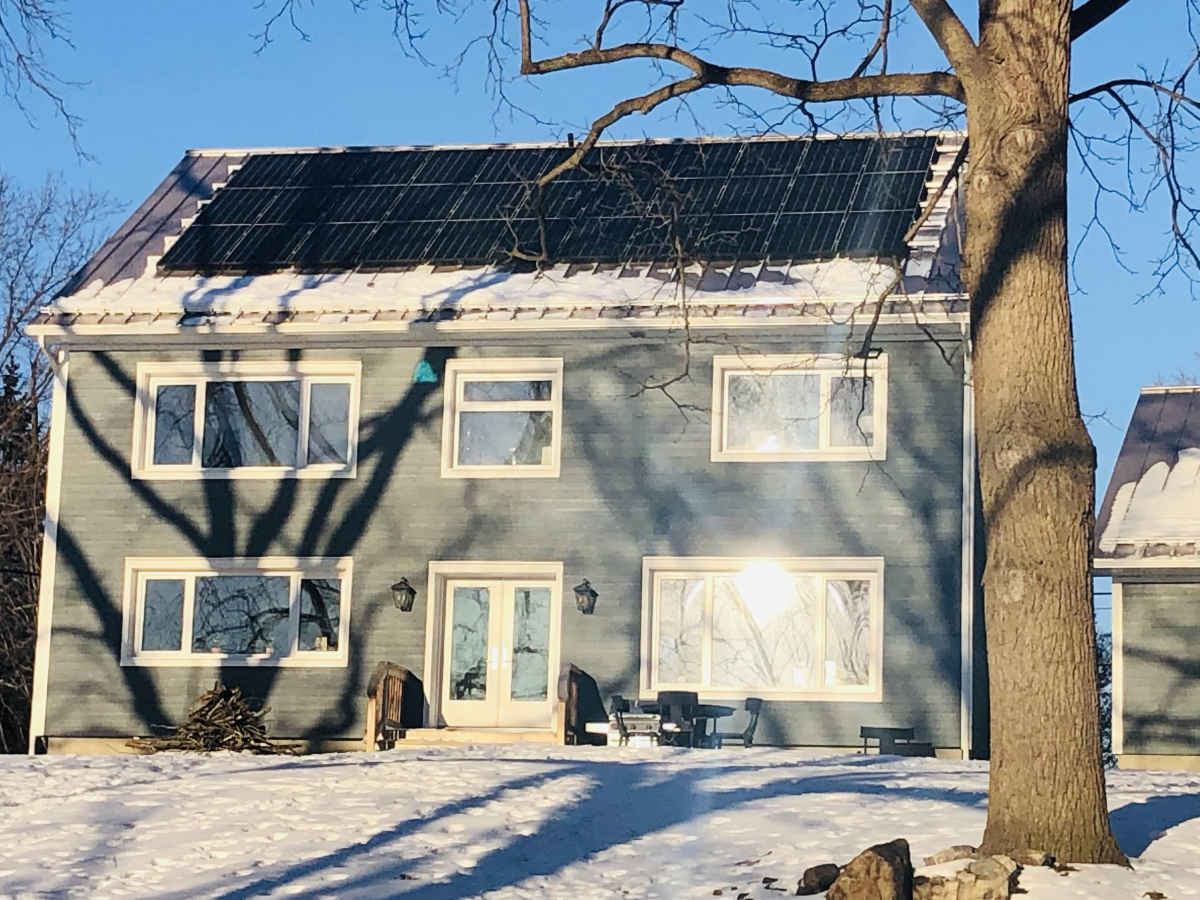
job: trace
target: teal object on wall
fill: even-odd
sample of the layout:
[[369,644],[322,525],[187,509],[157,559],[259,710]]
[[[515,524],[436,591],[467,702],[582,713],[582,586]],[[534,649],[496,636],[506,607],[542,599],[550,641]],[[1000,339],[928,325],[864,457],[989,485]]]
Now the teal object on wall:
[[435,371],[427,360],[422,359],[415,368],[412,381],[416,384],[436,384],[438,380]]

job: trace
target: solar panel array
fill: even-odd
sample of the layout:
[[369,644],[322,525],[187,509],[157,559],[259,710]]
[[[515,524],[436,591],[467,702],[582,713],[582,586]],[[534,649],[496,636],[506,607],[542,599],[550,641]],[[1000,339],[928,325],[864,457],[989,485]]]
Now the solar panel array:
[[936,145],[935,137],[897,137],[683,142],[601,146],[587,155],[582,168],[570,171],[538,191],[533,183],[569,153],[566,147],[374,150],[252,154],[163,257],[159,269],[174,272],[264,272],[288,269],[337,271],[431,264],[504,264],[544,255],[549,262],[646,262],[675,259],[680,251],[690,261],[810,261],[840,256],[901,255],[903,235],[918,214]]

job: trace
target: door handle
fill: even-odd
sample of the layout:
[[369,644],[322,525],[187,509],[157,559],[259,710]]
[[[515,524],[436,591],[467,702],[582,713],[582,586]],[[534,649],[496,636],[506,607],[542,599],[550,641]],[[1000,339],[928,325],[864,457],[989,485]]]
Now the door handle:
[[494,646],[490,649],[490,668],[494,670],[494,669],[498,668],[499,660],[499,648]]
[[510,661],[510,650],[507,646],[502,649],[502,660],[504,665],[508,665]]

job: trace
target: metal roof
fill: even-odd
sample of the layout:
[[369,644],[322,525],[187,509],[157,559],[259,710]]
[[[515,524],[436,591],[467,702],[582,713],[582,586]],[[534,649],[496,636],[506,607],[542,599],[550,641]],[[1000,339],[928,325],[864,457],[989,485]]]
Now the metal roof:
[[1097,518],[1097,562],[1138,560],[1161,561],[1200,559],[1200,386],[1144,387],[1136,406]]

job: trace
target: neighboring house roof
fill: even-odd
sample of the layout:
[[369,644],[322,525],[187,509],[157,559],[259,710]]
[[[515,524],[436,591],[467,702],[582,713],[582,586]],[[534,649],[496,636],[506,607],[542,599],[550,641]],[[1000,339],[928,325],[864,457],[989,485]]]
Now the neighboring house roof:
[[[530,185],[569,152],[564,145],[191,152],[34,323],[30,333],[45,335],[138,329],[165,332],[188,326],[276,330],[430,322],[648,319],[672,324],[680,320],[679,284],[700,321],[773,315],[776,319],[871,315],[878,301],[888,316],[961,318],[966,306],[958,278],[958,192],[946,189],[908,245],[902,239],[943,185],[963,138],[956,135],[732,139],[601,144],[586,158],[584,169],[567,172],[539,194]],[[896,285],[897,263],[905,277]]]
[[1097,565],[1102,568],[1104,560],[1147,560],[1200,559],[1200,386],[1149,387],[1142,390],[1097,518]]

